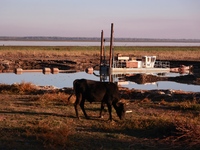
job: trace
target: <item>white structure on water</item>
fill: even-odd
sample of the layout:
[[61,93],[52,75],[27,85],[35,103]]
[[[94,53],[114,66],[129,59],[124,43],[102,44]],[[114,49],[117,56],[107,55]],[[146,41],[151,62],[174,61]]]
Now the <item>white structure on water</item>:
[[166,68],[158,67],[160,68],[155,68],[156,58],[156,56],[143,56],[141,60],[136,60],[135,58],[131,58],[126,56],[121,56],[119,53],[116,58],[113,61],[113,65],[110,69],[110,73],[113,74],[131,73],[140,73],[157,72],[161,73],[170,72],[170,68],[167,66],[164,67]]

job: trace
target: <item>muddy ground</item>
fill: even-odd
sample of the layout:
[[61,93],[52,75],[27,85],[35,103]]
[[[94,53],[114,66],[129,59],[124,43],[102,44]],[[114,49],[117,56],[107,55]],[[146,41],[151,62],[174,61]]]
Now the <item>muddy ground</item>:
[[[28,55],[18,56],[12,56],[12,54],[1,56],[0,57],[0,71],[2,72],[6,72],[9,70],[14,70],[15,68],[30,69],[42,69],[46,67],[51,68],[57,68],[61,70],[63,70],[84,71],[87,67],[92,67],[98,65],[100,61],[99,56],[80,55],[74,56],[62,56],[35,56]],[[184,60],[186,61],[165,60],[161,60],[164,61],[169,61],[172,68],[174,67],[178,67],[181,65],[189,66],[193,65],[195,69],[199,69],[200,67],[200,61]]]

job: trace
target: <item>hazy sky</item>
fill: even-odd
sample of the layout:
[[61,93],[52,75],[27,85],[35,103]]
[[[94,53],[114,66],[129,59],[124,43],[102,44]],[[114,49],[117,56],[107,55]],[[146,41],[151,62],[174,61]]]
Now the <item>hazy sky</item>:
[[110,31],[111,23],[114,23],[114,37],[148,38],[171,38],[200,39],[200,0],[0,0],[0,36],[53,36],[76,37],[100,37],[101,30],[104,30],[104,35],[108,38],[110,35]]

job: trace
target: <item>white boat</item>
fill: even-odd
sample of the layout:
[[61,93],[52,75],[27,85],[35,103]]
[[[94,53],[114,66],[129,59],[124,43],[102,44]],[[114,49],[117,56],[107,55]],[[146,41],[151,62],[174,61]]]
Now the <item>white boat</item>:
[[156,60],[156,56],[143,56],[141,60],[136,60],[135,58],[131,58],[126,56],[121,56],[119,53],[113,62],[112,68],[111,66],[110,71],[110,73],[113,74],[121,74],[138,73],[166,73],[170,72],[170,69],[169,64],[162,65],[160,66],[157,64],[155,68]]

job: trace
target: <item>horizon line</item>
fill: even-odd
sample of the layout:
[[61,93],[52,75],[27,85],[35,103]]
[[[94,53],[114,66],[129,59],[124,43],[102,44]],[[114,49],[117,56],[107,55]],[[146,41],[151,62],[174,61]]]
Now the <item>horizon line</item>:
[[[42,39],[48,38],[54,40],[62,40],[66,39],[66,40],[70,38],[79,39],[100,39],[100,37],[90,37],[82,36],[84,37],[74,36],[0,36],[0,40],[12,40],[10,39],[15,38],[15,40],[18,39],[18,40],[24,38],[32,38],[33,41],[35,37],[36,38],[42,38],[40,39],[44,38]],[[114,39],[120,39],[129,40],[127,39],[134,40],[196,40],[194,41],[198,40],[196,41],[200,40],[200,39],[192,38],[147,38],[143,37],[145,38],[129,37],[114,37]],[[104,39],[110,39],[110,37],[104,37]],[[57,39],[52,39],[54,38],[59,38]]]

